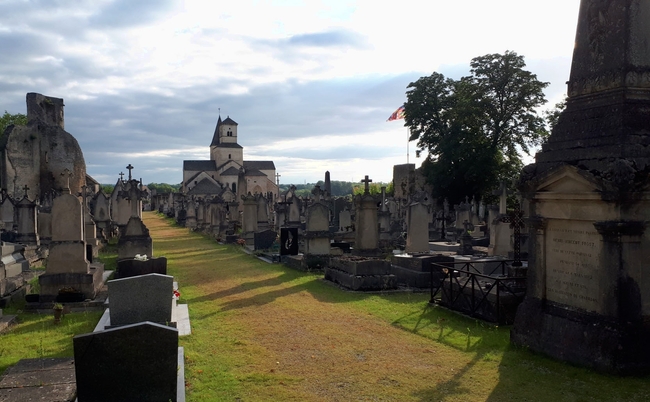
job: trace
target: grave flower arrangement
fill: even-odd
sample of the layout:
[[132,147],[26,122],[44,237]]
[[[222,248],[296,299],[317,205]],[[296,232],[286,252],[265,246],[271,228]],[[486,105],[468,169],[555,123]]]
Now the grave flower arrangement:
[[179,299],[181,296],[180,292],[178,290],[174,289],[173,292],[173,296],[177,299]]
[[237,244],[241,246],[244,246],[246,244],[246,240],[242,238],[238,238],[240,239],[237,239]]

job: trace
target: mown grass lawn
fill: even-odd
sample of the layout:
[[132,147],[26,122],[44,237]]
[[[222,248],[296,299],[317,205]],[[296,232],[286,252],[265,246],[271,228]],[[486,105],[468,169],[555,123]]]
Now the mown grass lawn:
[[151,213],[144,217],[154,239],[154,254],[169,257],[169,272],[177,278],[182,293],[181,302],[189,304],[193,334],[180,340],[186,351],[187,396],[189,401],[279,401],[283,400],[310,401],[392,400],[401,401],[650,401],[650,378],[619,378],[560,363],[509,345],[509,329],[491,326],[428,304],[428,295],[407,293],[363,294],[343,291],[323,281],[321,275],[297,272],[280,265],[271,265],[256,259],[234,246],[219,245],[205,237],[175,226],[171,221]]
[[[179,283],[182,303],[188,303],[193,334],[179,339],[186,356],[186,389],[188,401],[550,401],[650,401],[650,378],[619,378],[560,363],[509,345],[509,329],[491,326],[428,304],[428,294],[406,293],[364,294],[344,291],[323,281],[322,275],[298,272],[280,265],[268,264],[244,253],[239,247],[220,245],[206,237],[176,226],[172,221],[154,213],[145,213],[144,220],[154,240],[154,255],[169,258],[168,271]],[[72,334],[90,331],[100,316],[68,315],[60,326],[53,326],[50,318],[20,313],[21,324],[0,337],[0,371],[22,357],[72,356]]]

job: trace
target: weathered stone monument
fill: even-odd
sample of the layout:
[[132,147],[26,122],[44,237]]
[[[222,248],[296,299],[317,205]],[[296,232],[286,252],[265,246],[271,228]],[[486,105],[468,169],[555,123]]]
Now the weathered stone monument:
[[648,190],[650,166],[650,27],[650,2],[641,0],[604,1],[600,0],[583,0],[581,4],[566,107],[548,141],[536,156],[536,163],[525,168],[522,174],[520,187],[530,206],[529,282],[526,299],[519,308],[511,336],[512,342],[563,360],[617,373],[637,373],[650,371],[650,277],[646,266],[650,255],[650,234],[646,226],[650,218],[650,194]]
[[[39,277],[40,290],[40,302],[54,301],[60,293],[75,293],[79,295],[80,301],[87,299],[93,299],[103,284],[103,264],[99,263],[90,264],[86,258],[86,245],[83,232],[83,216],[82,205],[78,198],[69,193],[69,189],[66,185],[63,194],[54,199],[52,209],[52,239],[45,273]],[[62,174],[69,177],[71,173],[66,169]]]
[[28,245],[40,245],[40,241],[37,232],[37,206],[35,202],[29,200],[27,191],[30,189],[26,186],[24,187],[25,195],[15,204],[16,208],[16,219],[17,233],[16,242]]
[[410,253],[418,253],[429,252],[429,237],[428,216],[429,210],[427,206],[420,202],[409,205],[407,212],[407,235],[405,252]]
[[[142,202],[143,191],[138,187],[139,181],[132,179],[132,172],[133,167],[129,164],[127,168],[129,171],[129,179],[126,184],[127,192],[125,199],[130,207],[130,217],[126,226],[120,229],[120,236],[118,240],[118,260],[129,258],[133,258],[138,254],[150,257],[153,255],[153,243],[148,230],[141,218]],[[123,206],[120,206],[118,212],[121,215],[123,211]]]
[[321,202],[316,202],[307,207],[306,218],[306,227],[305,236],[306,240],[305,259],[308,266],[318,265],[322,267],[326,264],[330,253],[329,208]]
[[242,238],[246,239],[246,244],[253,246],[254,244],[254,234],[257,230],[257,213],[258,209],[257,204],[258,203],[257,198],[260,196],[249,193],[246,195],[242,195],[243,207]]
[[26,96],[28,125],[24,126],[10,126],[0,141],[0,185],[15,199],[21,199],[26,185],[30,190],[30,198],[40,203],[44,195],[53,191],[60,191],[65,181],[58,175],[66,168],[72,173],[68,179],[71,192],[77,195],[86,181],[86,166],[81,149],[76,139],[64,130],[64,106],[63,99],[51,97],[29,92]]
[[373,181],[366,176],[363,181],[365,185],[364,195],[356,195],[354,202],[356,207],[355,224],[355,246],[354,253],[360,255],[376,255],[380,252],[378,248],[379,242],[379,230],[378,221],[377,202],[373,196],[369,193],[369,183]]

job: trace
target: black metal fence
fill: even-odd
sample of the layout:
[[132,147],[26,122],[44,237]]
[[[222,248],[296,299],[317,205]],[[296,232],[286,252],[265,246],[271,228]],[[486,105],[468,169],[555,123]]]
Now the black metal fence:
[[[505,325],[511,324],[514,320],[516,309],[523,299],[526,288],[526,276],[508,276],[509,270],[513,260],[504,260],[502,261],[459,262],[449,263],[431,263],[431,296],[430,303],[437,303],[446,307],[480,319]],[[482,269],[478,269],[479,263]]]

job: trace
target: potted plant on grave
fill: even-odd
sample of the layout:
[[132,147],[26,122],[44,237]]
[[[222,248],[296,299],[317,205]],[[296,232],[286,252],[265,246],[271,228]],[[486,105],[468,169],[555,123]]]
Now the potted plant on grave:
[[63,305],[60,303],[54,303],[53,307],[54,317],[54,322],[59,324],[63,315]]

